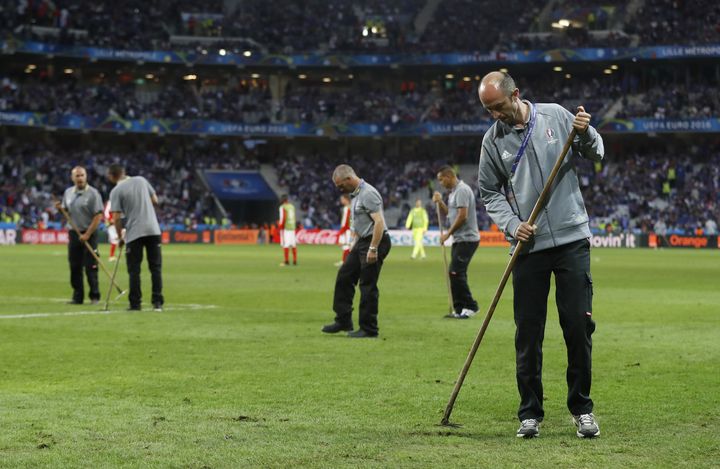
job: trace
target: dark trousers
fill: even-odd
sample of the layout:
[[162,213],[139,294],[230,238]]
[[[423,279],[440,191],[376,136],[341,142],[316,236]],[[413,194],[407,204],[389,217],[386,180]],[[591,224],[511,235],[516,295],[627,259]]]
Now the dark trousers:
[[581,240],[566,245],[519,256],[513,270],[514,305],[517,385],[520,393],[519,419],[543,419],[542,351],[551,273],[555,275],[556,303],[567,351],[567,368],[566,377],[568,389],[567,406],[573,415],[590,413],[594,407],[590,397],[592,337],[596,325],[592,319],[592,279],[590,271],[590,244],[588,240]]
[[140,307],[142,298],[141,283],[141,265],[143,258],[143,249],[146,249],[149,269],[151,274],[152,296],[152,305],[161,305],[165,302],[162,293],[162,275],[161,236],[156,236],[147,236],[136,239],[127,244],[126,251],[127,265],[130,286],[129,293],[129,301],[131,307]]
[[371,264],[367,264],[367,253],[370,245],[371,237],[362,238],[356,242],[337,274],[334,295],[333,309],[336,314],[335,322],[345,325],[352,326],[352,317],[353,301],[355,293],[355,287],[359,281],[360,289],[359,318],[359,327],[370,335],[377,335],[379,330],[377,323],[379,296],[377,285],[383,262],[391,248],[391,242],[388,233],[384,234],[378,247],[378,262]]
[[[84,290],[83,269],[85,272],[89,287],[89,300],[99,300],[100,296],[98,280],[98,266],[96,261],[74,230],[69,231],[68,257],[70,268],[70,282],[73,289],[73,295],[72,300],[77,303],[82,303],[84,299]],[[97,234],[95,233],[87,240],[97,255]]]
[[451,254],[451,263],[449,267],[450,281],[454,310],[458,315],[464,309],[478,310],[478,305],[472,295],[467,282],[467,270],[470,262],[478,246],[478,242],[457,242],[452,245]]

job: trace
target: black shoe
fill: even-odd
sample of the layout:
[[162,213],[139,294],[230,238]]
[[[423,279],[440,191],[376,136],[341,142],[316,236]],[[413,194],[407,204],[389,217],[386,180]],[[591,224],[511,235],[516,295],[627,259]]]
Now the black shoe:
[[156,312],[162,312],[163,310],[163,305],[160,303],[154,303],[153,306],[153,311]]
[[353,331],[348,333],[347,336],[350,338],[376,338],[379,336],[376,334],[372,335],[368,333],[362,329],[358,329],[357,331]]
[[70,300],[66,302],[66,304],[75,305],[79,305],[83,304],[83,301],[71,300]]
[[129,306],[127,309],[127,311],[140,311],[142,310],[141,306]]
[[353,331],[353,327],[352,324],[348,325],[345,325],[335,322],[324,326],[323,325],[322,332],[327,333],[337,333],[341,331]]

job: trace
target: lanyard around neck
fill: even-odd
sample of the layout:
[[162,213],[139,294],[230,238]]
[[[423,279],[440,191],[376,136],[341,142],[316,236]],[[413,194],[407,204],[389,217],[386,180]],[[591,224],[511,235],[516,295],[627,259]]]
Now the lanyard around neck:
[[523,140],[513,163],[510,176],[513,177],[528,145],[535,125],[536,119],[536,106],[531,104],[531,115],[530,120],[528,126],[528,130]]

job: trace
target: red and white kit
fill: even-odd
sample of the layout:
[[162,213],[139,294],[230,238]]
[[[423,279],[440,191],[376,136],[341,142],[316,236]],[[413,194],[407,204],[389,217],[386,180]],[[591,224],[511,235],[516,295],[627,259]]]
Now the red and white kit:
[[281,246],[284,248],[295,248],[297,244],[296,241],[296,234],[294,229],[286,229],[285,226],[287,219],[287,214],[285,209],[281,206],[279,210],[279,220],[278,227],[280,228]]
[[111,244],[109,256],[111,260],[115,260],[115,251],[118,245],[119,241],[119,237],[116,229],[113,222],[112,213],[110,206],[110,202],[108,201],[105,206],[104,213],[105,222],[107,226],[108,238],[109,243]]
[[352,239],[352,235],[350,229],[350,224],[351,210],[349,206],[343,206],[342,211],[342,217],[340,227],[338,234],[338,242],[341,246],[343,251],[343,255],[342,259],[344,261],[350,251],[350,247]]

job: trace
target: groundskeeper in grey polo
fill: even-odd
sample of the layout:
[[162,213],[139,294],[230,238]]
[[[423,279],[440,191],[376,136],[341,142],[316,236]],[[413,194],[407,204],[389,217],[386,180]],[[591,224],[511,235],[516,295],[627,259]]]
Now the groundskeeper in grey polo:
[[119,165],[111,165],[108,171],[108,179],[117,186],[110,192],[110,203],[113,214],[113,219],[118,233],[122,233],[122,228],[127,228],[123,241],[127,245],[126,256],[130,287],[129,296],[130,310],[141,310],[142,293],[140,275],[144,249],[147,253],[148,266],[151,273],[152,295],[152,303],[154,311],[162,311],[164,302],[162,291],[162,273],[161,232],[154,206],[159,203],[154,189],[144,177],[138,176],[131,177],[126,176],[124,168]]
[[98,240],[96,230],[102,217],[103,209],[103,202],[99,191],[87,183],[87,173],[85,168],[78,166],[72,170],[71,176],[76,185],[66,189],[60,202],[61,206],[67,211],[71,219],[79,231],[79,235],[69,226],[68,258],[70,266],[70,281],[74,292],[70,304],[82,304],[84,300],[84,292],[83,269],[87,278],[89,289],[89,300],[94,304],[98,302],[100,298],[98,279],[98,267],[97,262],[85,245],[86,241],[97,255]]
[[[350,165],[339,165],[333,173],[332,178],[336,187],[351,198],[351,229],[355,242],[338,272],[334,290],[333,309],[335,313],[335,321],[323,327],[322,331],[326,333],[335,333],[343,331],[352,331],[347,335],[352,338],[370,338],[377,337],[379,332],[377,321],[379,302],[379,293],[377,284],[383,262],[390,250],[391,243],[383,213],[383,201],[378,191],[372,186],[358,177]],[[355,288],[358,283],[360,288],[359,319],[359,329],[353,332],[352,313]]]
[[[577,437],[595,437],[601,433],[593,412],[591,394],[592,334],[595,329],[592,306],[593,284],[590,268],[590,250],[588,217],[579,185],[575,166],[579,158],[600,161],[604,155],[603,137],[590,125],[591,115],[580,105],[575,116],[558,104],[535,104],[520,99],[520,92],[511,76],[503,72],[491,72],[482,79],[478,92],[481,103],[496,121],[483,137],[478,178],[480,193],[489,215],[517,249],[518,241],[522,241],[522,250],[516,258],[512,269],[515,319],[516,378],[520,397],[518,416],[521,423],[516,436],[530,438],[538,435],[540,423],[544,419],[542,373],[542,350],[551,277],[555,277],[556,303],[567,352],[567,407],[572,415]],[[550,190],[549,199],[532,226],[527,222],[563,147],[574,128],[571,150],[564,160]]]
[[458,215],[458,208],[467,208],[468,216],[464,224],[454,232],[452,234],[454,242],[479,242],[480,239],[477,220],[475,195],[472,189],[463,180],[458,180],[458,184],[450,194],[448,198],[448,219],[452,221],[456,219]]
[[448,275],[450,283],[453,310],[444,317],[458,319],[467,319],[475,315],[478,310],[478,304],[472,294],[468,281],[467,271],[477,249],[480,239],[477,221],[475,195],[472,189],[464,182],[458,178],[454,168],[446,164],[438,170],[437,177],[440,186],[450,191],[447,206],[440,192],[434,192],[433,201],[437,206],[440,214],[447,215],[448,228],[445,233],[441,233],[440,241],[443,245],[447,239],[452,235],[451,261],[449,266]]
[[78,229],[83,233],[88,229],[97,215],[103,213],[103,204],[102,197],[97,189],[87,184],[85,190],[79,190],[74,186],[65,190],[62,201],[62,206],[67,210]]
[[161,231],[152,201],[152,197],[156,196],[155,190],[145,178],[141,176],[129,177],[118,184],[110,193],[110,202],[113,212],[122,212],[125,220],[123,224],[126,231],[124,243],[128,244],[139,238],[147,236],[161,236]]
[[383,201],[381,196],[377,190],[371,185],[362,180],[359,186],[354,192],[350,194],[351,200],[351,231],[355,232],[360,240],[361,239],[371,236],[375,223],[370,215],[377,212],[383,220],[384,232],[388,230],[385,222],[383,210]]

